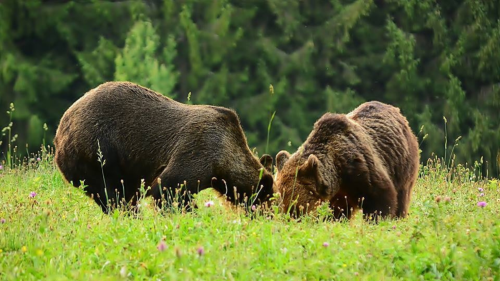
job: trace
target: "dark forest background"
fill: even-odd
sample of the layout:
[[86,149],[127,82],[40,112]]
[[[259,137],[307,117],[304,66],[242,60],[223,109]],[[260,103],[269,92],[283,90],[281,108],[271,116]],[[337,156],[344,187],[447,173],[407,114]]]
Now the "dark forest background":
[[[441,157],[445,156],[445,135],[449,155],[457,138],[461,137],[454,151],[460,163],[470,163],[483,157],[490,172],[498,175],[500,156],[500,1],[484,0],[357,0],[353,1],[267,0],[129,0],[125,1],[3,0],[0,5],[0,126],[9,126],[9,104],[14,103],[12,135],[18,134],[14,143],[23,151],[27,142],[31,150],[37,150],[44,137],[50,143],[63,113],[72,103],[90,89],[108,80],[129,80],[151,88],[179,101],[226,106],[237,110],[251,148],[256,147],[259,153],[276,153],[283,148],[292,152],[305,140],[316,120],[327,111],[347,113],[364,101],[377,100],[399,106],[421,141],[422,163],[434,153]],[[268,125],[274,110],[276,114],[272,124],[267,148]],[[5,152],[9,129],[4,131],[2,148]]]

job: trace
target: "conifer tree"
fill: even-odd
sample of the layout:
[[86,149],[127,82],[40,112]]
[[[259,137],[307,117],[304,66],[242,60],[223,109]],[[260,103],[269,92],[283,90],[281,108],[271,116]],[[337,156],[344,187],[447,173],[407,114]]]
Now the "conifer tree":
[[115,80],[122,81],[130,81],[152,89],[170,97],[175,97],[173,90],[175,86],[178,74],[175,70],[172,61],[175,57],[176,53],[176,45],[173,38],[169,38],[166,48],[161,49],[159,38],[150,21],[140,21],[135,23],[128,35],[122,52],[118,54],[115,61],[116,65]]

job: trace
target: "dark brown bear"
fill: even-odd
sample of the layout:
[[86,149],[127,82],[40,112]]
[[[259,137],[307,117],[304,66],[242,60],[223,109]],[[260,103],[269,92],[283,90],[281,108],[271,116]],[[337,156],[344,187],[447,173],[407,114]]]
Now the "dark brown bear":
[[366,219],[375,218],[380,215],[384,217],[405,217],[408,213],[412,190],[417,178],[419,166],[419,155],[417,139],[411,130],[406,119],[400,112],[399,108],[376,101],[370,101],[362,104],[348,115],[325,113],[315,124],[313,130],[298,151],[292,155],[285,151],[280,151],[276,158],[278,172],[276,178],[276,186],[282,197],[283,202],[282,207],[284,212],[290,212],[294,215],[314,211],[321,202],[328,202],[333,210],[335,218],[350,218],[354,210],[362,208]]
[[[142,179],[145,187],[152,186],[147,195],[152,195],[157,203],[163,197],[168,202],[172,202],[173,190],[184,185],[182,194],[195,193],[206,188],[212,187],[233,203],[242,203],[245,196],[253,198],[252,202],[266,201],[273,191],[273,177],[271,173],[272,157],[264,154],[260,162],[250,151],[237,114],[229,109],[215,106],[182,104],[146,88],[130,82],[107,82],[91,90],[78,100],[64,113],[55,136],[55,162],[67,181],[78,187],[81,180],[87,186],[85,190],[107,214],[108,210],[106,198],[111,202],[121,204],[123,198],[135,207]],[[98,143],[105,163],[102,171],[98,156]],[[157,178],[164,189],[159,188]]]

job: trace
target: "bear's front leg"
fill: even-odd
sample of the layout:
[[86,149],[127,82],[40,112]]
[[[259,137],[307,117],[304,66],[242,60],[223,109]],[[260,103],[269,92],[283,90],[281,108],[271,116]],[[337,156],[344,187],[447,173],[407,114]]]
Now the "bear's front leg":
[[190,211],[196,207],[192,201],[192,194],[190,190],[193,189],[188,188],[188,184],[192,185],[195,183],[187,183],[187,181],[178,175],[167,166],[154,182],[151,184],[151,194],[154,199],[156,205],[160,210],[165,207],[168,208],[174,206]]
[[395,216],[397,209],[397,193],[392,182],[388,179],[382,179],[379,181],[375,181],[370,188],[372,192],[363,199],[362,206],[363,212],[365,220],[373,221],[377,223],[379,218],[385,219],[386,218],[392,218]]

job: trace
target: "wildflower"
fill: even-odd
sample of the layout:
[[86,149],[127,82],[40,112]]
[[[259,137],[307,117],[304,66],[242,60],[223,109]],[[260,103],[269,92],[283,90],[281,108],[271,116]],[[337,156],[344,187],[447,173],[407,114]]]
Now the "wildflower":
[[205,254],[205,251],[203,247],[201,245],[197,250],[198,255],[201,256]]
[[0,221],[1,224],[3,224],[7,221],[3,218],[1,218]]
[[435,200],[438,204],[441,200],[441,196],[436,196]]
[[204,204],[206,208],[207,207],[210,207],[214,206],[214,202],[213,201],[209,201]]
[[322,247],[328,247],[329,245],[329,243],[328,242],[324,242],[322,245],[324,246]]
[[480,207],[486,207],[487,205],[487,203],[483,201],[481,201],[476,204]]
[[42,256],[43,255],[43,251],[40,249],[38,249],[36,253],[38,256]]
[[3,165],[0,165],[0,170],[4,169],[3,168]]
[[126,266],[123,266],[120,270],[120,274],[124,279],[127,275],[127,271]]
[[480,195],[478,196],[483,197],[484,195],[484,193],[480,193]]
[[396,225],[393,225],[392,228],[393,230],[396,229]]
[[32,198],[33,198],[38,194],[35,192],[31,192],[29,196]]
[[23,253],[27,252],[27,247],[26,246],[22,246],[21,250]]
[[480,192],[483,192],[485,190],[482,188],[478,188],[479,193]]
[[449,202],[451,201],[451,198],[448,196],[444,198],[444,201],[448,203]]
[[36,160],[39,162],[40,160],[41,162],[41,158],[39,156]]
[[162,241],[157,245],[157,249],[162,252],[163,251],[165,251],[167,246],[165,242],[163,241]]
[[254,205],[252,205],[251,210],[254,211],[256,210],[256,206]]

